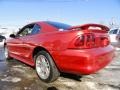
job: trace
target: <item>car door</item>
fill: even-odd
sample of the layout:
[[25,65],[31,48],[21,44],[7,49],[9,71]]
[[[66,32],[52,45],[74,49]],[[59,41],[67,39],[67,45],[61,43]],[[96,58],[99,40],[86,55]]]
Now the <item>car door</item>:
[[32,55],[31,54],[35,46],[34,44],[36,44],[34,42],[36,38],[36,34],[38,34],[40,30],[40,26],[38,24],[34,24],[34,25],[30,31],[29,34],[24,36],[20,37],[20,41],[21,39],[23,43],[20,53],[21,51],[21,55],[24,56],[24,57],[26,60],[31,58]]
[[28,39],[27,38],[26,36],[30,35],[32,31],[32,29],[34,25],[35,24],[31,24],[27,25],[20,30],[16,35],[15,38],[13,38],[7,42],[7,45],[10,52],[11,53],[16,56],[19,57],[23,58],[25,53],[25,48],[26,46],[24,44],[24,39]]

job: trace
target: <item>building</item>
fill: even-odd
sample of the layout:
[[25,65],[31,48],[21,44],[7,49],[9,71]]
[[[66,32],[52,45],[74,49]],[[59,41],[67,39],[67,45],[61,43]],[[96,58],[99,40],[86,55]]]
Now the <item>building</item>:
[[2,35],[6,37],[7,38],[9,38],[9,35],[18,31],[19,30],[15,27],[6,27],[0,26],[0,35]]

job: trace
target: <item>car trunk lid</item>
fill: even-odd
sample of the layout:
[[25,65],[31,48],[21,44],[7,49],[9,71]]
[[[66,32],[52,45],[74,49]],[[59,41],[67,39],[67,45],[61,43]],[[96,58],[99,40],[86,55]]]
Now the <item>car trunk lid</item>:
[[103,25],[97,24],[87,24],[79,26],[74,26],[69,29],[72,30],[76,30],[74,31],[78,30],[78,34],[79,32],[83,32],[81,35],[77,36],[75,40],[74,41],[74,46],[78,48],[91,48],[104,47],[108,45],[109,45],[110,42],[109,37],[107,33],[109,30],[109,28]]

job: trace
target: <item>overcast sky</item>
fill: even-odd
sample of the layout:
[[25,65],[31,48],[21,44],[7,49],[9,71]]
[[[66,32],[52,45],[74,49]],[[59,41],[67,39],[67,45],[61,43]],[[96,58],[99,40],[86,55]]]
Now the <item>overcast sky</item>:
[[74,25],[79,24],[90,23],[109,22],[112,18],[120,22],[120,0],[0,0],[0,25],[9,26],[15,26],[17,27],[25,24],[30,22],[37,21],[49,20],[62,22]]

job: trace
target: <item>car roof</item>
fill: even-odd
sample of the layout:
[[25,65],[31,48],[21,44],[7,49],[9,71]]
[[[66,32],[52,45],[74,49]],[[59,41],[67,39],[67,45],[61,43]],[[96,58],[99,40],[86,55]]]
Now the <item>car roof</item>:
[[41,23],[53,22],[61,23],[63,22],[51,21],[35,21],[37,22],[28,23],[30,24]]

